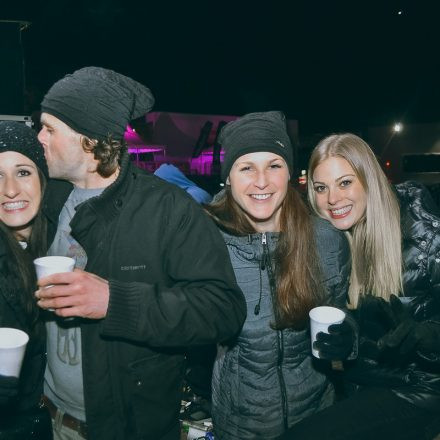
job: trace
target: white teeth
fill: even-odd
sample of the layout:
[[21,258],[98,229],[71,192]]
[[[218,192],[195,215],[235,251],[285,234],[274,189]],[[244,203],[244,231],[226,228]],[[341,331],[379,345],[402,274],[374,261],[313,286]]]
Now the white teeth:
[[259,200],[264,200],[270,197],[272,195],[270,194],[251,194],[251,197],[256,199]]
[[345,207],[331,210],[332,214],[337,215],[342,215],[348,212],[352,209],[352,206],[347,206]]
[[20,209],[24,207],[25,207],[26,203],[25,201],[20,201],[16,202],[3,203],[3,208],[6,210],[13,210]]

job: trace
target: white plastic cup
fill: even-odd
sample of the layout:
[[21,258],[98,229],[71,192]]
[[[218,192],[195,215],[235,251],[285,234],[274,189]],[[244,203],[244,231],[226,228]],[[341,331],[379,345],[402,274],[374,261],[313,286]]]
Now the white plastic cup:
[[[41,257],[34,260],[34,263],[38,280],[41,278],[54,274],[59,273],[73,272],[75,265],[75,261],[72,257],[58,256],[47,256],[45,257]],[[54,311],[54,309],[46,309],[49,311]]]
[[0,328],[0,375],[19,377],[22,364],[26,349],[26,346],[29,340],[29,336],[24,331],[17,329],[3,327],[5,328]]
[[312,355],[319,358],[319,351],[313,348],[313,344],[316,340],[317,333],[321,332],[328,333],[328,327],[333,324],[338,324],[342,323],[345,317],[345,312],[337,308],[328,306],[320,306],[312,309],[309,313],[310,321]]
[[74,268],[75,264],[75,260],[73,258],[62,256],[47,256],[45,257],[41,257],[34,260],[35,267],[38,280],[39,279],[57,273],[72,272]]

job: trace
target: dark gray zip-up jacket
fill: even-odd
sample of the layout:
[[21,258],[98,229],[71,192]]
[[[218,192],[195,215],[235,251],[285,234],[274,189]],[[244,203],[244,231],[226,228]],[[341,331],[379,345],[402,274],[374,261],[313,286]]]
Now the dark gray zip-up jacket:
[[[220,346],[214,368],[212,388],[214,432],[216,440],[272,439],[282,434],[286,428],[301,419],[333,403],[333,388],[319,368],[322,361],[312,359],[309,330],[298,331],[287,329],[279,332],[269,327],[274,318],[267,266],[261,265],[265,245],[271,254],[275,250],[278,233],[256,234],[244,237],[237,237],[223,233],[238,283],[246,297],[247,309],[247,318],[239,336],[232,347]],[[329,304],[344,308],[346,303],[350,268],[348,243],[343,233],[337,230],[327,221],[315,218],[315,235]],[[259,303],[259,314],[254,312]]]

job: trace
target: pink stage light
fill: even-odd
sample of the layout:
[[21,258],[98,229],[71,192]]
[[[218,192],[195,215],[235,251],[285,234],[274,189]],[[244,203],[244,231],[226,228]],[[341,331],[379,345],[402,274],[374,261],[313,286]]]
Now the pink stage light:
[[128,148],[128,152],[133,154],[140,153],[149,153],[160,152],[164,152],[164,148],[149,146],[144,146],[146,147],[134,148],[132,147]]

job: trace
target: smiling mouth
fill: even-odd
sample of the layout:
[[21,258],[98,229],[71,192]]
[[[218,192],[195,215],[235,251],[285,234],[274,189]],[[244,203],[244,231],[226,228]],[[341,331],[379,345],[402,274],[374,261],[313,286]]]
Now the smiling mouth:
[[2,205],[5,211],[12,211],[22,209],[26,207],[28,203],[25,201],[18,201],[16,202],[7,202]]
[[343,208],[331,209],[329,210],[331,217],[334,219],[342,218],[346,216],[350,213],[352,209],[352,205],[348,205],[350,206],[341,207]]
[[265,200],[272,196],[272,194],[250,194],[250,197],[255,199],[258,200]]

